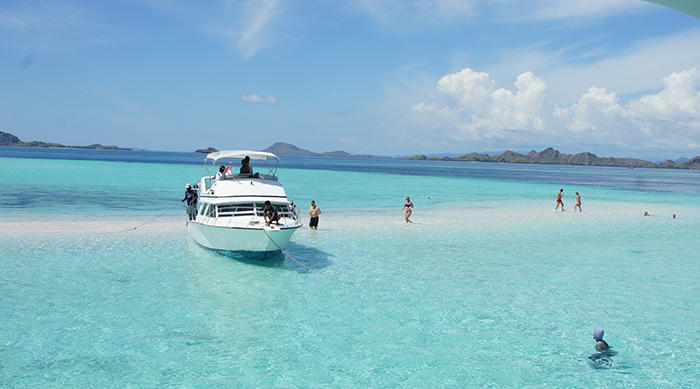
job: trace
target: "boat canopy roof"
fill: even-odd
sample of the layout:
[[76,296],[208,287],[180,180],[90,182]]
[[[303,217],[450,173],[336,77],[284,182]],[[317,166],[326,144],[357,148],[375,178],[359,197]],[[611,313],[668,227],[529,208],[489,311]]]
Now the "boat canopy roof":
[[241,150],[224,150],[208,154],[206,158],[205,157],[205,162],[209,160],[213,160],[215,165],[217,160],[222,159],[242,159],[248,156],[252,160],[258,160],[266,162],[273,159],[278,163],[280,158],[271,153],[259,151]]

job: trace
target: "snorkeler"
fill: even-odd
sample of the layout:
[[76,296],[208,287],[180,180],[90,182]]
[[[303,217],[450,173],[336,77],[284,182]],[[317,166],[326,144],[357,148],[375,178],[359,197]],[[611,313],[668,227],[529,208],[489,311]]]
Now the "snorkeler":
[[603,340],[604,333],[604,329],[600,328],[596,328],[593,333],[593,337],[596,341],[595,349],[600,352],[602,353],[608,351],[610,348],[606,341]]
[[611,357],[617,354],[617,352],[611,349],[607,342],[602,339],[605,333],[603,328],[597,327],[593,332],[593,337],[596,341],[595,349],[598,353],[593,354],[588,357],[594,365],[608,366],[612,366],[614,362],[610,357]]

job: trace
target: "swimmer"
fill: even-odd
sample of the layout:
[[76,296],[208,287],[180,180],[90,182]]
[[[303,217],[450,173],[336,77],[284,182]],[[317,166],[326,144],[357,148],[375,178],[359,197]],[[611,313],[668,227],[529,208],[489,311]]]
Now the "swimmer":
[[672,217],[674,220],[676,218],[676,214],[673,214]]
[[614,363],[611,357],[617,354],[617,352],[612,350],[608,344],[603,339],[604,333],[605,333],[603,328],[596,328],[593,333],[593,337],[596,342],[595,348],[598,353],[594,353],[588,357],[592,364],[600,366],[612,366]]
[[644,216],[650,216],[650,215],[646,210],[644,213]]
[[608,344],[603,339],[604,333],[605,333],[603,328],[596,328],[593,333],[593,337],[596,341],[595,349],[599,352],[603,353],[604,352],[608,351],[610,348]]

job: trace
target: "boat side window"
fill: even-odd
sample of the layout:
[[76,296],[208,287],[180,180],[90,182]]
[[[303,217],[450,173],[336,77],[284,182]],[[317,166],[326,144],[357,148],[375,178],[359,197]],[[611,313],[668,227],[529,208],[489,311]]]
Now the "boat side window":
[[250,216],[254,215],[254,204],[223,204],[217,206],[217,211],[218,217],[246,216],[246,215]]
[[205,217],[215,217],[214,206],[210,204],[206,204],[201,212]]

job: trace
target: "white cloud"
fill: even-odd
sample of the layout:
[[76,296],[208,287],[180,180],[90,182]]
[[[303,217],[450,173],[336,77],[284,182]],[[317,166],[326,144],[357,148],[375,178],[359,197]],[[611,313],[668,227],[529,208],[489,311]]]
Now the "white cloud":
[[666,88],[657,94],[644,96],[637,100],[630,102],[630,111],[636,116],[647,119],[655,119],[670,120],[680,122],[692,122],[700,120],[700,95],[697,90],[700,85],[700,72],[694,67],[693,69],[671,74],[670,76],[664,77],[663,82]]
[[[638,0],[590,0],[582,1],[560,0],[540,0],[528,3],[527,9],[530,11],[525,13],[528,18],[546,20],[550,19],[579,18],[585,18],[605,16],[611,16],[620,13],[628,13],[635,8],[648,7],[650,5]],[[504,1],[512,7],[520,3],[516,0]]]
[[[507,66],[512,69],[520,67],[524,62],[551,85],[550,97],[572,102],[592,85],[604,85],[622,96],[642,93],[663,87],[661,79],[668,74],[693,67],[700,63],[700,52],[694,49],[700,40],[700,30],[696,29],[671,35],[646,40],[639,42],[629,49],[619,53],[603,53],[598,60],[591,62],[576,61],[572,65],[571,60],[543,55],[536,60],[529,60],[518,56],[513,58]],[[499,69],[498,74],[509,74],[503,69]]]
[[221,0],[221,12],[216,15],[208,15],[207,17],[216,20],[207,22],[207,31],[216,36],[221,36],[231,40],[236,49],[242,53],[245,58],[250,58],[260,51],[273,45],[282,39],[283,34],[279,32],[279,23],[285,12],[281,0],[245,0],[241,1]]
[[442,77],[436,88],[438,93],[430,101],[414,104],[408,117],[417,133],[428,133],[430,139],[446,138],[455,141],[450,146],[454,149],[476,144],[482,147],[514,148],[538,145],[565,146],[578,152],[586,150],[610,151],[624,149],[631,151],[682,151],[700,153],[697,147],[700,142],[700,71],[695,68],[664,77],[664,89],[658,93],[646,95],[623,106],[616,94],[603,88],[592,87],[571,105],[557,104],[547,100],[547,84],[531,72],[522,73],[515,82],[515,91],[495,87],[495,82],[488,73],[467,69]]
[[278,102],[274,97],[270,96],[268,96],[264,98],[260,96],[255,94],[250,94],[252,95],[245,95],[241,96],[241,99],[249,103],[254,104],[267,104],[276,105]]
[[593,0],[581,1],[559,0],[535,0],[526,2],[519,0],[349,0],[351,4],[355,4],[360,10],[367,13],[380,23],[400,29],[420,28],[429,25],[437,25],[453,22],[461,22],[477,17],[481,19],[487,18],[492,22],[517,23],[547,20],[578,19],[584,20],[593,18],[608,17],[633,12],[642,8],[653,9],[654,5],[638,0]]

